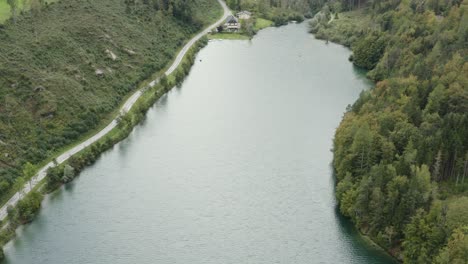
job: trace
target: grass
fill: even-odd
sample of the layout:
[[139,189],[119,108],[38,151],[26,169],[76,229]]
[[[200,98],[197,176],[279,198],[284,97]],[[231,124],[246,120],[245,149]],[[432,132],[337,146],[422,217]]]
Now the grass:
[[6,1],[7,0],[0,0],[0,23],[1,23],[10,17],[10,8]]
[[273,25],[273,21],[268,20],[263,18],[257,18],[254,26],[254,30],[257,31],[258,31],[265,28],[269,27]]

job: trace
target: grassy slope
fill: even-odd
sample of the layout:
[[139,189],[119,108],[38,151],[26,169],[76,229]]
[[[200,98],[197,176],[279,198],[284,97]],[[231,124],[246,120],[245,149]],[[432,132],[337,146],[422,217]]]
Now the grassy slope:
[[[7,23],[0,33],[0,101],[4,102],[0,106],[0,199],[5,199],[14,182],[15,177],[21,175],[21,166],[26,160],[36,164],[46,159],[52,154],[77,140],[82,135],[100,126],[103,120],[110,117],[123,99],[142,81],[153,73],[165,67],[185,40],[199,29],[191,23],[184,23],[161,13],[126,14],[123,1],[109,0],[94,1],[74,0],[63,0],[46,8],[36,17],[22,16],[16,24]],[[206,24],[220,16],[221,10],[215,0],[198,0],[194,12],[198,20]],[[100,77],[95,74],[96,69],[104,70],[104,76]],[[112,60],[106,50],[118,55],[116,60]]]
[[269,20],[262,18],[257,18],[255,22],[254,29],[256,31],[269,27],[273,25],[273,22]]

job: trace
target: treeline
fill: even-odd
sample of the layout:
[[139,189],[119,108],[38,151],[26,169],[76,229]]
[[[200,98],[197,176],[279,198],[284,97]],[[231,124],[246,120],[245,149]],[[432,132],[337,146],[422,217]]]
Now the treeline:
[[235,11],[246,10],[254,12],[254,15],[273,21],[277,27],[288,23],[288,21],[295,21],[302,22],[305,18],[309,18],[322,7],[324,0],[227,0],[226,2],[231,9]]
[[[62,0],[49,4],[39,0],[39,7],[18,13],[0,27],[0,205],[7,201],[31,177],[24,174],[25,163],[38,165],[99,127],[106,118],[110,118],[123,99],[143,81],[166,66],[186,40],[205,25],[219,18],[222,10],[216,0],[164,1],[168,5],[157,9],[153,6],[156,2],[148,1],[102,0],[98,1],[76,0]],[[190,10],[190,20],[187,12],[182,10]]]
[[362,92],[358,100],[349,108],[336,132],[334,143],[334,164],[337,180],[336,196],[342,213],[350,218],[358,227],[395,256],[407,263],[468,263],[468,42],[468,2],[452,1],[393,1],[330,1],[311,22],[311,30],[320,38],[333,40],[351,46],[353,53],[351,59],[357,66],[370,70],[367,75],[378,83],[374,89]]
[[124,0],[126,7],[126,13],[144,13],[152,10],[155,11],[161,11],[168,15],[170,15],[183,21],[196,24],[199,26],[203,25],[204,23],[203,19],[194,15],[197,11],[197,5],[201,4],[195,0]]

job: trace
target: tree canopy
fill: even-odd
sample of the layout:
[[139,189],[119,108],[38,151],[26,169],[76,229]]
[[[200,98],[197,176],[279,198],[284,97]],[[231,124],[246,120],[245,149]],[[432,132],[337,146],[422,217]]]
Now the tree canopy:
[[[466,2],[454,1],[381,1],[329,1],[319,14],[311,21],[311,29],[319,38],[330,39],[350,46],[353,52],[352,60],[355,65],[369,70],[368,76],[377,82],[375,88],[363,92],[355,103],[349,108],[336,132],[334,143],[334,165],[338,179],[336,193],[341,212],[350,218],[364,232],[368,234],[394,255],[408,263],[466,263],[466,232],[468,224],[468,71],[468,10]],[[332,17],[334,13],[339,13],[338,19]]]

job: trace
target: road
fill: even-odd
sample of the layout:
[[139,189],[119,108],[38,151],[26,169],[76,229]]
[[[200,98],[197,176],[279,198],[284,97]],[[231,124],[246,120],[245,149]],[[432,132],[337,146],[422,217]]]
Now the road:
[[[222,6],[224,14],[219,20],[209,26],[190,40],[180,51],[172,64],[164,74],[169,75],[179,66],[188,50],[201,38],[223,22],[231,13],[231,12],[223,0],[218,0],[219,4]],[[22,197],[28,193],[41,181],[46,177],[46,173],[48,169],[55,166],[54,162],[50,162],[40,169],[37,174],[28,182],[25,185],[21,191],[14,194],[6,204],[1,207],[0,212],[0,222],[7,216],[7,207],[10,205],[14,206]],[[60,164],[64,162],[72,156],[99,140],[118,125],[117,117],[112,120],[110,124],[93,136],[69,150],[65,152],[56,158],[57,164]],[[121,108],[119,116],[129,111],[148,86],[135,92],[124,104]],[[159,82],[159,78],[150,82],[149,87],[155,86]]]

